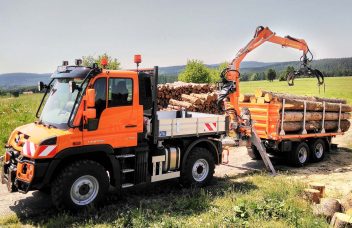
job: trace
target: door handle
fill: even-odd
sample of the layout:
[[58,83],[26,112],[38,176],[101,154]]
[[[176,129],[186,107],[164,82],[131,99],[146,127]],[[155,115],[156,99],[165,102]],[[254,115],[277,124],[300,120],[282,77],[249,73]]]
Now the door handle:
[[133,128],[137,127],[137,125],[129,124],[130,125],[125,125],[125,128]]

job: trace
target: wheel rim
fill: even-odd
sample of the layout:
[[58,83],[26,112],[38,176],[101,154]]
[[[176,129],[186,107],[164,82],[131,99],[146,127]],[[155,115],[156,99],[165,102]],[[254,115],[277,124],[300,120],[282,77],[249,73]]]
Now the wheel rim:
[[99,183],[96,178],[90,175],[86,175],[80,177],[72,184],[70,194],[72,200],[75,204],[80,205],[87,205],[94,201],[98,193],[99,189]]
[[194,164],[192,170],[192,175],[195,181],[200,182],[205,180],[208,175],[209,171],[209,166],[208,162],[204,159],[198,159]]
[[316,158],[319,158],[317,159],[321,158],[324,152],[324,148],[322,144],[321,143],[317,143],[319,144],[316,144],[314,153],[315,153]]
[[308,152],[306,148],[304,147],[300,148],[300,149],[298,153],[298,158],[300,163],[302,164],[306,162],[308,156]]

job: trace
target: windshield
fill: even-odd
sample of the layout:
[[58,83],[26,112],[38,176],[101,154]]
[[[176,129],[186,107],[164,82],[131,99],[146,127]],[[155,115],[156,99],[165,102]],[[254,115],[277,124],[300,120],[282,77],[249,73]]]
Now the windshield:
[[56,79],[53,86],[50,91],[49,96],[41,113],[40,120],[44,124],[53,126],[57,128],[64,129],[68,128],[67,124],[76,99],[78,92],[77,88],[72,94],[69,90],[69,82],[72,81],[76,82],[77,86],[80,86],[84,79],[75,79],[69,78],[71,79]]

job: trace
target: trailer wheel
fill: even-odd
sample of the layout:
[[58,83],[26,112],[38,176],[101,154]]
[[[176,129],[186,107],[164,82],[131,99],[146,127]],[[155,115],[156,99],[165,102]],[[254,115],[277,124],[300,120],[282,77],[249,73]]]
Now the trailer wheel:
[[187,158],[186,164],[182,169],[181,180],[182,184],[188,186],[195,186],[199,187],[207,185],[212,180],[214,172],[215,166],[214,158],[207,149],[199,147],[194,147]]
[[310,145],[311,158],[313,162],[318,162],[324,159],[325,154],[326,150],[325,142],[321,139],[318,139],[311,142]]
[[257,147],[253,145],[249,148],[247,148],[247,152],[250,157],[254,160],[262,160],[262,158],[257,148],[255,148]]
[[289,160],[291,164],[297,167],[299,167],[303,166],[308,162],[309,158],[309,148],[307,144],[308,143],[302,142],[298,144],[297,144],[289,154],[290,155]]
[[80,160],[64,168],[53,182],[52,185],[51,192],[53,204],[60,210],[65,210],[78,211],[88,207],[89,206],[98,206],[102,201],[108,191],[109,185],[109,179],[105,168],[97,162],[89,160]]

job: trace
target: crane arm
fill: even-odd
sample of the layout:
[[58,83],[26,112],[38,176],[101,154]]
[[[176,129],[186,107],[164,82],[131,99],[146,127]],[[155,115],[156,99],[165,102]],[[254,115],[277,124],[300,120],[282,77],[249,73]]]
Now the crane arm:
[[[292,48],[297,49],[303,52],[302,60],[304,69],[302,68],[294,73],[296,74],[292,76],[291,81],[288,85],[293,85],[293,80],[296,75],[306,74],[310,75],[314,74],[318,79],[318,85],[320,85],[324,82],[323,77],[320,71],[311,69],[307,66],[308,62],[312,60],[307,58],[307,53],[311,53],[305,40],[301,39],[294,38],[289,36],[283,37],[278,36],[267,27],[259,26],[256,30],[253,38],[244,48],[240,49],[228,67],[221,75],[223,83],[227,84],[228,90],[227,88],[228,93],[224,92],[223,96],[220,95],[221,98],[229,97],[231,102],[234,106],[237,112],[239,112],[238,105],[238,98],[240,93],[239,84],[240,73],[239,71],[241,62],[246,56],[249,53],[264,43],[269,42],[281,45],[283,47],[288,47]],[[320,73],[319,78],[318,76],[317,73]]]

